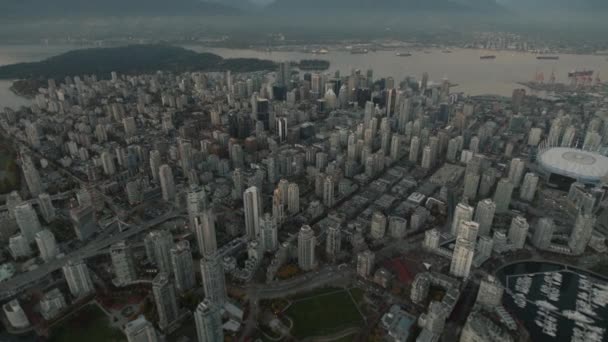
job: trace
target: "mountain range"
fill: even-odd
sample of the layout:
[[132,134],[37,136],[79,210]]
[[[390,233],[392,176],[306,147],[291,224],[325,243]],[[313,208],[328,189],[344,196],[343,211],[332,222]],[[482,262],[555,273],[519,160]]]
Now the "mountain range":
[[480,13],[502,13],[509,11],[545,10],[549,12],[562,10],[575,11],[608,11],[608,0],[444,0],[0,0],[0,17],[19,17],[36,16],[40,17],[85,15],[94,16],[169,15],[205,15],[292,14],[296,15],[314,13],[334,14],[359,12],[384,12],[396,14],[420,11],[441,13],[450,11]]
[[343,12],[385,12],[394,13],[397,11],[405,13],[416,11],[436,11],[438,12],[451,11],[489,10],[487,9],[497,10],[499,7],[494,0],[426,0],[422,1],[416,0],[309,0],[305,1],[297,0],[277,0],[266,7],[269,11],[290,13],[315,12],[325,13],[334,11]]
[[193,0],[0,0],[0,17],[41,16],[47,17],[52,16],[63,16],[86,15],[94,16],[141,15],[191,15],[204,14],[211,15],[238,14],[242,10],[223,3],[226,2],[235,2],[248,3],[248,0],[207,1]]
[[510,9],[523,11],[534,10],[541,10],[549,12],[554,11],[604,11],[608,10],[608,1],[604,0],[525,0],[497,0],[500,4]]

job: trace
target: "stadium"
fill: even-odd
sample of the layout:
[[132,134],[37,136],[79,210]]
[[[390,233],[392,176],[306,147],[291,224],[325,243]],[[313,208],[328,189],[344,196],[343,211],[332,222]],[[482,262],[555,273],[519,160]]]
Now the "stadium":
[[593,185],[599,185],[608,180],[608,157],[598,153],[575,148],[561,147],[551,147],[540,149],[537,157],[537,161],[548,182],[559,187],[566,187],[576,181],[586,184]]

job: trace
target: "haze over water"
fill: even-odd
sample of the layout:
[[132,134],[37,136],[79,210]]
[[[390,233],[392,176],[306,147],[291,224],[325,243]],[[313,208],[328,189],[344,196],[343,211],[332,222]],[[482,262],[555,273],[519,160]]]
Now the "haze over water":
[[[558,82],[568,82],[567,72],[577,69],[590,69],[608,78],[608,62],[605,56],[559,54],[560,60],[537,60],[535,54],[506,51],[490,51],[467,49],[452,49],[450,53],[445,53],[438,49],[414,50],[402,49],[398,52],[411,52],[412,57],[400,57],[395,55],[395,51],[381,51],[364,54],[352,54],[347,51],[330,50],[325,56],[299,52],[284,52],[280,51],[270,52],[242,49],[210,48],[194,45],[185,47],[200,52],[210,52],[225,57],[250,57],[279,61],[309,59],[323,59],[331,62],[329,73],[340,70],[343,75],[349,74],[352,68],[364,70],[372,67],[375,79],[391,76],[400,81],[406,76],[413,76],[419,79],[424,71],[429,73],[431,80],[440,81],[445,77],[460,86],[452,89],[470,95],[484,95],[489,94],[510,96],[514,88],[519,88],[518,82],[532,81],[536,72],[544,72],[546,82],[554,71]],[[9,45],[0,47],[0,65],[22,62],[38,61],[70,50],[84,47],[69,45]],[[26,100],[17,97],[9,91],[10,81],[0,81],[0,107],[27,104]],[[495,60],[480,60],[480,56],[490,54],[498,56]]]

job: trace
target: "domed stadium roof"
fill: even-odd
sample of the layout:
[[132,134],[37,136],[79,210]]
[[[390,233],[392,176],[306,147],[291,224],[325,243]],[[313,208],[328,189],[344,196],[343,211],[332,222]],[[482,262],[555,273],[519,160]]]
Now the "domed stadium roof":
[[588,151],[578,149],[561,147],[555,147],[542,151],[539,155],[538,162],[546,171],[575,179],[587,183],[600,183],[602,179],[608,175],[608,158],[600,154]]

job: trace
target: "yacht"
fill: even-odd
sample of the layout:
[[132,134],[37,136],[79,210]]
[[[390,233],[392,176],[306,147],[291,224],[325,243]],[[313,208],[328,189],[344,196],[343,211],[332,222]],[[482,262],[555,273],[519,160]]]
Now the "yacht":
[[525,297],[522,293],[518,293],[514,295],[514,302],[517,306],[521,308],[525,308],[527,304],[527,302]]
[[545,321],[545,325],[543,327],[543,333],[552,337],[556,337],[557,333],[557,323],[550,321]]
[[558,309],[556,306],[544,300],[538,300],[534,303],[537,305],[541,308],[546,310],[549,311],[557,311]]
[[517,278],[515,286],[515,290],[524,294],[528,294],[530,290],[530,288],[532,284],[532,278],[528,276],[523,276],[525,277],[521,277]]
[[563,316],[574,321],[589,324],[595,323],[592,319],[578,311],[570,310],[566,310],[562,312]]

